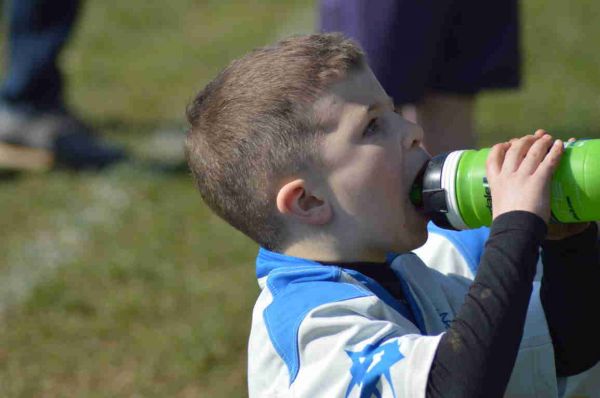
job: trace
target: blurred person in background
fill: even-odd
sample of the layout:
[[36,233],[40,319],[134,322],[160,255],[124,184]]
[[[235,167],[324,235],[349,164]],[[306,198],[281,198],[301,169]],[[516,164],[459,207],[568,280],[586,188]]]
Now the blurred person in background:
[[76,117],[66,105],[63,94],[64,79],[58,64],[58,57],[64,45],[71,35],[81,2],[77,0],[14,0],[3,3],[8,19],[8,37],[5,62],[6,74],[0,88],[0,169],[44,170],[56,166],[74,169],[98,169],[125,159],[126,155],[123,149],[103,143],[94,133],[90,127]]
[[485,89],[518,88],[520,81],[520,58],[518,36],[518,0],[482,2],[463,0],[422,1],[418,0],[320,0],[320,27],[322,31],[339,31],[356,40],[365,50],[372,69],[385,90],[392,97],[405,118],[422,126],[427,133],[423,142],[430,153],[435,154],[456,149],[473,148],[476,144],[474,112],[476,94]]

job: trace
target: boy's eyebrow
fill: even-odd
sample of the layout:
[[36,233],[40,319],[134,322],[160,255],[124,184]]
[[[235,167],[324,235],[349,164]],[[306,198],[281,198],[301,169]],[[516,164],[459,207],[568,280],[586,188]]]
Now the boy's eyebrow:
[[[367,110],[367,114],[369,114],[374,111],[380,108],[382,104],[379,102],[371,104],[370,104]],[[395,103],[392,97],[388,96],[386,97],[387,101],[386,102],[393,108],[395,107]]]

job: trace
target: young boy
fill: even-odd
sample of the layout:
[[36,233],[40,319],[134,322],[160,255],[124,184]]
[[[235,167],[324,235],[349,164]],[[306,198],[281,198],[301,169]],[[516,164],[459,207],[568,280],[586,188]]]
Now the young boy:
[[[249,389],[251,397],[432,397],[557,396],[560,373],[585,370],[598,360],[600,350],[584,319],[561,317],[567,311],[558,300],[543,300],[566,291],[551,275],[542,282],[542,303],[533,282],[539,247],[546,235],[549,216],[549,181],[562,153],[562,144],[542,131],[492,148],[487,171],[493,198],[493,224],[475,281],[443,275],[427,267],[410,251],[422,245],[427,237],[427,217],[409,201],[409,189],[430,156],[421,148],[422,129],[402,119],[370,70],[359,47],[335,33],[295,37],[252,52],[228,65],[197,97],[187,111],[191,126],[186,144],[188,162],[205,202],[220,216],[261,245],[257,260],[257,277],[262,290],[254,310],[249,347]],[[597,246],[588,244],[574,252],[564,252],[557,267],[563,267],[571,257],[597,266]],[[595,241],[595,227],[579,224],[556,231],[552,238],[578,234]],[[569,351],[575,339],[590,339],[587,356]],[[577,305],[596,298],[589,292],[580,292]],[[586,278],[598,280],[593,267],[585,266]],[[388,253],[407,253],[392,258]]]

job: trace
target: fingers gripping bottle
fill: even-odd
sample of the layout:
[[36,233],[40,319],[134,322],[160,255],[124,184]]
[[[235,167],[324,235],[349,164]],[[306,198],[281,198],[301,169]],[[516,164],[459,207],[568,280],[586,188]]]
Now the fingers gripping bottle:
[[[478,150],[462,150],[445,153],[434,157],[427,164],[422,175],[415,183],[411,195],[413,202],[431,216],[433,222],[440,227],[459,230],[490,226],[492,221],[492,198],[486,176],[486,161],[491,148]],[[551,208],[553,222],[570,223],[600,220],[600,139],[576,140],[565,144],[565,150],[551,183]]]

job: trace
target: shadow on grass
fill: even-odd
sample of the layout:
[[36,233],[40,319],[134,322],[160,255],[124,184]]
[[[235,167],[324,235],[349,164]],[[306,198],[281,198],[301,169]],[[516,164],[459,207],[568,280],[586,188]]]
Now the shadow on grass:
[[14,170],[0,170],[0,183],[10,182],[14,181],[19,178],[22,173],[19,172]]
[[[118,164],[118,167],[130,167],[140,172],[158,175],[164,175],[180,176],[189,174],[190,172],[186,162],[182,161],[175,162],[169,161],[163,161],[155,159],[150,160],[146,159],[131,158]],[[16,170],[0,170],[0,185],[9,183],[13,183],[27,177],[31,172]],[[108,174],[116,165],[94,170],[87,169],[83,170],[70,170],[58,167],[44,173],[49,174],[58,171],[62,172],[66,171],[73,174],[90,175],[97,175]]]
[[134,136],[143,136],[146,134],[160,130],[168,130],[184,132],[186,128],[185,121],[181,120],[166,120],[162,119],[150,120],[145,120],[123,119],[111,117],[105,117],[101,118],[92,118],[88,120],[98,131],[105,132],[118,132],[119,135]]

